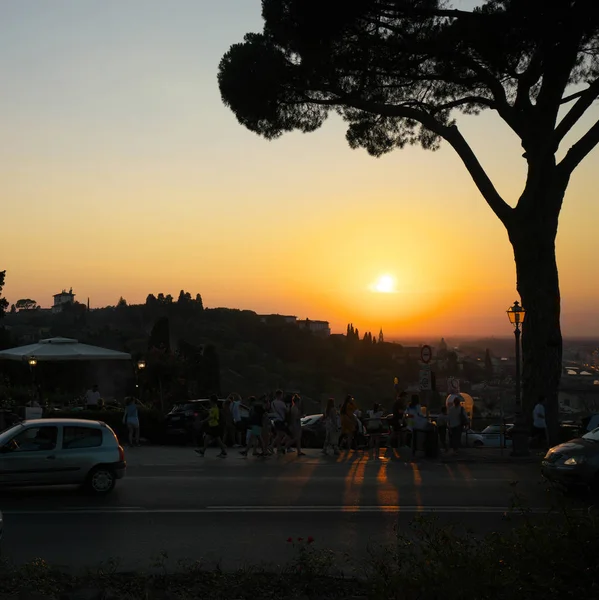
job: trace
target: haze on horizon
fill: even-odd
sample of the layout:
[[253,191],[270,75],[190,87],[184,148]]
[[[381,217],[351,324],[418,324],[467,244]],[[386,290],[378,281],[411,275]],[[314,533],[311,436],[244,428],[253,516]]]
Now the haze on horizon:
[[[224,52],[247,32],[261,30],[260,0],[199,1],[113,0],[78,2],[71,0],[5,0],[0,5],[0,74],[4,83],[0,104],[0,124],[4,142],[0,150],[0,174],[5,201],[1,248],[6,278],[5,296],[12,302],[27,296],[48,307],[54,294],[71,285],[79,300],[95,306],[114,305],[121,295],[130,303],[143,303],[148,293],[200,292],[207,307],[223,306],[327,320],[338,333],[351,321],[363,332],[384,330],[387,337],[510,335],[505,309],[517,298],[512,250],[502,225],[486,205],[454,152],[446,144],[436,153],[408,147],[377,160],[347,146],[342,122],[332,119],[313,135],[290,134],[270,143],[245,130],[221,103],[216,80],[217,65]],[[597,279],[599,205],[593,195],[599,182],[599,152],[595,151],[576,171],[565,199],[557,242],[563,305],[563,330],[566,337],[599,335],[599,283]],[[514,203],[524,182],[524,163],[517,140],[491,112],[459,120],[463,131],[504,197]],[[473,2],[457,1],[453,4],[468,8]],[[580,127],[599,114],[597,108]]]

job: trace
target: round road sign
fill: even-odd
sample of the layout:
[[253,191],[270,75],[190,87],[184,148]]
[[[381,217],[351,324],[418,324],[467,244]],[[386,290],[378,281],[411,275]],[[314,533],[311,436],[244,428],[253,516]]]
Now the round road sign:
[[432,357],[432,350],[430,346],[428,345],[423,345],[421,349],[421,360],[426,364],[427,364],[431,361]]

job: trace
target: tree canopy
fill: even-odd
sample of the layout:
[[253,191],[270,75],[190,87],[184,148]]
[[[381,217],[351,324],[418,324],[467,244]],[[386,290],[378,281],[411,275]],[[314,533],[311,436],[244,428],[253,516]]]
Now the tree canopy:
[[[318,129],[333,110],[347,122],[347,140],[352,148],[362,147],[375,157],[412,143],[434,151],[444,138],[456,150],[491,208],[505,222],[512,216],[511,208],[501,197],[453,120],[456,112],[471,114],[493,109],[521,139],[526,159],[552,158],[560,144],[599,95],[599,3],[595,0],[489,0],[471,11],[452,9],[447,2],[432,0],[262,0],[264,32],[247,34],[243,43],[233,45],[221,61],[218,79],[223,99],[243,125],[270,140],[294,129],[306,132]],[[599,120],[571,147],[560,163],[561,177],[567,180],[571,172],[599,141]],[[569,110],[558,120],[565,105]]]

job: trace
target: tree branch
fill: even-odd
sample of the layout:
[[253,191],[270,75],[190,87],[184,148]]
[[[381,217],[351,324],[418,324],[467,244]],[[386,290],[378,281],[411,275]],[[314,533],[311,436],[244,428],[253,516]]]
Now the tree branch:
[[513,210],[503,199],[495,187],[466,140],[458,129],[455,125],[448,127],[444,127],[445,131],[439,134],[454,148],[462,160],[477,187],[497,217],[507,226],[509,220],[512,214]]
[[555,129],[554,138],[557,146],[593,103],[599,96],[599,78],[594,81],[584,90],[580,91],[580,96],[576,102],[560,122]]
[[569,150],[566,155],[557,166],[562,175],[569,177],[574,170],[580,163],[599,143],[599,119]]

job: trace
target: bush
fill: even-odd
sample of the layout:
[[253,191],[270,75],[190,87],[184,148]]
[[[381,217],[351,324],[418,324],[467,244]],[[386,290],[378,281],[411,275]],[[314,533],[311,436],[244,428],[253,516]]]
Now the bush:
[[[565,511],[534,517],[523,510],[524,522],[506,534],[494,533],[479,540],[468,534],[458,534],[450,527],[440,527],[434,518],[418,518],[414,523],[416,536],[398,536],[396,544],[372,549],[370,559],[361,559],[353,577],[344,577],[334,564],[332,552],[319,549],[311,538],[286,541],[294,544],[298,551],[297,558],[285,567],[269,571],[253,568],[227,573],[218,569],[204,570],[200,562],[180,563],[174,573],[167,568],[167,554],[162,554],[148,573],[117,574],[118,562],[110,562],[84,577],[67,575],[41,560],[20,568],[0,564],[0,598],[18,594],[27,597],[40,592],[51,598],[90,598],[90,591],[97,590],[97,598],[127,598],[131,600],[168,597],[172,599],[211,598],[244,599],[269,598],[284,599],[315,598],[322,600],[361,598],[372,600],[503,600],[539,598],[554,600],[566,598],[599,598],[599,568],[597,562],[599,547],[599,522],[589,514],[572,514]],[[86,589],[87,595],[77,596],[76,589]]]
[[[82,410],[72,409],[47,412],[43,415],[48,418],[68,419],[73,418],[91,420],[103,421],[115,431],[119,440],[123,442],[127,440],[127,429],[123,422],[123,417],[124,413],[123,409],[112,409]],[[160,411],[139,407],[138,411],[140,422],[141,437],[152,443],[157,444],[164,443],[166,436],[165,419]]]

